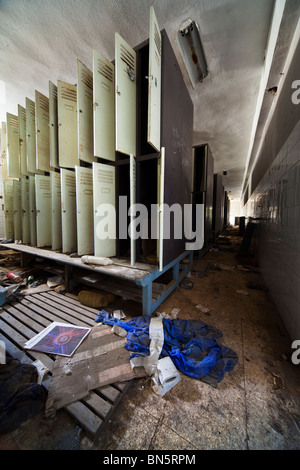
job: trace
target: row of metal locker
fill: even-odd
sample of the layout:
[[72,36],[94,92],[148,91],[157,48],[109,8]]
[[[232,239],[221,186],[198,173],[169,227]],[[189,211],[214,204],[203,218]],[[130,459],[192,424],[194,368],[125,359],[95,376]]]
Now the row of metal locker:
[[[101,243],[101,256],[115,256],[115,239],[111,238],[101,240],[94,236],[93,226],[97,224],[96,218],[97,214],[93,207],[98,207],[100,198],[102,204],[114,202],[115,192],[115,167],[94,163],[92,168],[76,167],[75,172],[63,168],[60,172],[50,172],[50,175],[37,175],[4,183],[4,194],[6,205],[5,221],[6,237],[39,247],[50,247],[54,250],[60,250],[64,253],[77,253],[81,255],[98,252],[97,243]],[[111,219],[110,231],[115,230],[115,218]]]
[[[131,190],[131,203],[135,203],[135,163],[137,152],[137,64],[136,51],[128,45],[120,35],[115,33],[115,60],[111,62],[97,51],[93,49],[93,69],[89,69],[77,59],[77,84],[71,84],[58,80],[56,85],[49,80],[49,97],[35,90],[35,102],[27,97],[25,107],[18,105],[18,116],[7,112],[7,121],[2,123],[1,141],[2,173],[4,189],[5,223],[5,237],[40,247],[51,247],[64,253],[93,254],[97,256],[116,256],[116,237],[99,237],[97,230],[102,221],[97,208],[106,203],[116,207],[116,158],[127,157],[130,164],[128,179]],[[160,152],[161,80],[161,35],[153,7],[150,7],[147,124],[147,141],[155,152]],[[109,229],[115,233],[116,214],[111,214]],[[132,259],[134,259],[134,245],[132,245]]]
[[[10,178],[19,178],[51,171],[61,168],[74,168],[82,162],[90,164],[100,159],[115,161],[116,152],[136,156],[136,86],[137,80],[136,53],[117,32],[115,38],[115,59],[114,64],[97,51],[93,49],[93,70],[88,69],[81,61],[77,59],[77,84],[71,84],[59,80],[56,85],[49,80],[49,97],[35,90],[35,102],[26,97],[26,108],[18,104],[18,115],[7,113],[6,123],[2,122],[2,152],[7,149],[7,160],[4,164],[3,173],[4,182]],[[160,151],[161,55],[161,36],[153,8],[151,6],[150,13],[148,104],[148,141],[156,151]]]

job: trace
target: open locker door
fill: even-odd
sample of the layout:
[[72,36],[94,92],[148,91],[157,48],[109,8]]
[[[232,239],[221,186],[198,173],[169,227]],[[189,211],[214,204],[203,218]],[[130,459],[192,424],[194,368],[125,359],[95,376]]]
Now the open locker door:
[[163,271],[163,245],[164,241],[163,237],[164,231],[164,189],[165,167],[165,149],[166,148],[162,147],[158,161],[158,180],[157,184],[158,194],[158,217],[157,226],[158,230],[157,247],[157,254],[159,271]]
[[58,125],[57,102],[57,86],[49,80],[49,129],[50,151],[50,163],[51,167],[59,169],[58,154]]
[[77,221],[77,251],[80,256],[87,254],[94,254],[94,241],[93,218],[93,173],[92,169],[83,167],[75,166],[76,182],[76,199]]
[[66,82],[58,81],[57,86],[58,112],[58,126],[59,158],[59,166],[63,168],[75,168],[76,165],[79,165],[78,151],[77,120],[77,87]]
[[37,244],[36,220],[36,207],[35,186],[35,176],[29,176],[29,199],[30,221],[30,243],[32,246],[36,246]]
[[62,247],[62,222],[61,199],[61,177],[59,172],[54,172],[50,172],[51,199],[51,232],[52,250],[60,250]]
[[162,43],[160,31],[153,7],[151,5],[150,10],[150,22],[149,45],[149,68],[148,103],[148,133],[147,137],[148,143],[152,145],[157,151],[160,151],[161,121],[161,65]]
[[94,139],[94,154],[96,157],[112,161],[115,161],[115,76],[115,66],[107,59],[94,49],[93,52],[93,105]]
[[26,150],[27,172],[28,174],[35,175],[36,173],[41,174],[44,172],[37,170],[36,163],[36,147],[35,124],[35,102],[26,97]]
[[30,242],[30,220],[29,197],[29,180],[25,178],[22,178],[21,183],[21,200],[22,222],[22,240],[23,244],[29,244]]
[[127,155],[131,154],[136,155],[136,53],[122,38],[117,32],[115,35],[115,66],[116,81],[115,86],[116,94],[115,102],[116,118],[116,150]]
[[51,214],[51,198],[50,177],[42,175],[35,175],[35,185],[36,207],[36,219],[37,241],[37,247],[51,247],[51,217],[48,216]]
[[81,61],[77,60],[77,113],[78,135],[78,150],[79,160],[89,163],[97,160],[94,158],[93,141],[93,73]]
[[136,158],[132,155],[130,155],[130,229],[131,227],[130,234],[130,251],[131,265],[134,265],[136,260],[136,240],[134,230],[134,207],[133,207],[136,203]]
[[19,135],[18,120],[18,116],[8,113],[7,114],[6,126],[7,132],[7,153],[8,175],[11,178],[21,178],[20,172],[19,155]]
[[35,91],[35,115],[36,137],[36,168],[41,171],[48,172],[52,169],[50,165],[50,144],[49,121],[49,98],[37,91]]
[[26,148],[26,112],[25,108],[20,105],[18,105],[18,116],[19,138],[19,153],[20,171],[20,175],[25,176],[23,177],[27,176],[27,169]]
[[14,225],[14,235],[15,241],[18,240],[18,241],[22,240],[22,221],[21,200],[21,181],[19,180],[14,180],[13,183],[13,203]]
[[62,213],[62,253],[73,253],[77,251],[77,238],[76,215],[76,189],[75,172],[70,170],[65,169],[61,169],[61,191]]
[[4,196],[4,200],[5,222],[5,238],[14,240],[14,225],[13,202],[14,197],[13,192],[13,181],[7,181],[3,183]]
[[107,164],[95,163],[94,161],[93,166],[93,199],[94,221],[94,255],[101,257],[108,257],[116,255],[116,209],[115,211],[116,198],[115,167]]
[[1,133],[1,153],[2,173],[2,182],[11,181],[13,179],[8,176],[7,155],[7,139],[6,122],[2,122]]

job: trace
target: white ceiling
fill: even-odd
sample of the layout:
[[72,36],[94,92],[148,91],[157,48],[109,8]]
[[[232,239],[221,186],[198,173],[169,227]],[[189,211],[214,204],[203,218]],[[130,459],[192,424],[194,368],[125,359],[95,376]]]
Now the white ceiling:
[[[228,175],[223,177],[224,184],[230,195],[239,197],[243,181],[257,104],[274,4],[274,0],[83,0],[0,0],[0,71],[1,89],[0,118],[3,122],[7,111],[17,115],[17,104],[25,105],[25,97],[33,99],[35,89],[48,96],[49,79],[55,83],[58,79],[76,84],[76,59],[80,59],[87,67],[92,68],[92,50],[97,49],[110,59],[114,60],[114,35],[117,31],[133,48],[148,38],[149,22],[149,6],[153,5],[161,29],[166,30],[183,71],[194,105],[194,145],[209,142],[214,158],[215,173],[227,170]],[[190,17],[198,23],[209,68],[209,76],[193,90],[186,74],[177,48],[176,37],[179,26]]]

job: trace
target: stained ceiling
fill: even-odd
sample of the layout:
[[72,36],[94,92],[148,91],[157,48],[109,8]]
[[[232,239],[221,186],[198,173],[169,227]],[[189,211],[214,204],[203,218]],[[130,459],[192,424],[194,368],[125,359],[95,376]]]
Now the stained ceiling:
[[[18,103],[25,107],[25,97],[34,99],[35,89],[48,96],[49,79],[55,83],[58,79],[76,84],[76,62],[78,57],[87,67],[92,68],[92,50],[96,49],[109,59],[114,60],[114,35],[117,31],[134,48],[149,36],[149,6],[153,5],[161,29],[166,30],[182,70],[194,104],[194,145],[209,143],[214,157],[214,171],[221,173],[227,169],[227,176],[223,177],[223,184],[231,197],[239,197],[242,189],[245,172],[260,110],[259,99],[263,99],[262,84],[271,31],[274,26],[274,5],[280,3],[284,6],[285,0],[187,0],[93,0],[0,0],[0,121],[5,121],[6,112],[17,114]],[[179,53],[176,37],[180,25],[188,19],[195,20],[199,27],[209,69],[209,75],[193,89],[191,85]],[[271,40],[276,45],[277,36]]]

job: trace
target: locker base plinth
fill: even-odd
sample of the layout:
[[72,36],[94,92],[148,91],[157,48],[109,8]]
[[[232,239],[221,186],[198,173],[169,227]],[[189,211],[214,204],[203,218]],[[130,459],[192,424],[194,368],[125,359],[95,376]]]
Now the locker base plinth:
[[156,311],[159,306],[179,285],[192,269],[193,251],[186,251],[169,263],[161,271],[156,265],[137,262],[132,267],[129,259],[112,258],[113,264],[105,266],[84,264],[80,257],[75,258],[65,254],[45,249],[20,244],[10,243],[1,246],[21,252],[21,263],[23,267],[31,265],[39,258],[45,261],[41,263],[36,263],[40,269],[56,275],[61,274],[64,278],[66,291],[71,291],[76,282],[87,285],[95,289],[103,290],[142,303],[142,315],[150,315]]

